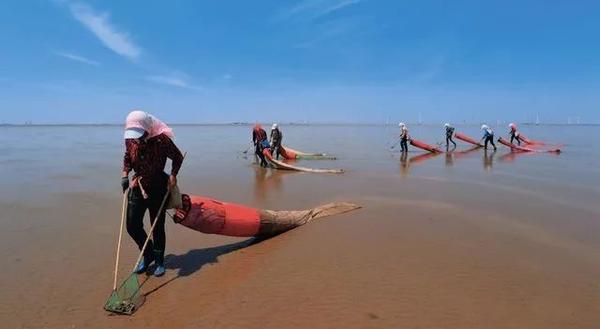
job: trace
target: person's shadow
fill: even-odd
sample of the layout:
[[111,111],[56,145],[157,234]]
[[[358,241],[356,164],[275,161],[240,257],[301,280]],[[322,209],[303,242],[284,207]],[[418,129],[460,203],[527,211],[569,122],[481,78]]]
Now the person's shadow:
[[252,238],[239,242],[221,246],[209,248],[191,250],[184,254],[180,255],[176,255],[170,254],[165,256],[165,268],[173,270],[177,270],[177,275],[160,285],[145,293],[146,298],[147,297],[174,281],[182,277],[186,277],[200,270],[205,265],[219,262],[218,261],[218,257],[232,252],[261,242],[265,240],[260,238]]

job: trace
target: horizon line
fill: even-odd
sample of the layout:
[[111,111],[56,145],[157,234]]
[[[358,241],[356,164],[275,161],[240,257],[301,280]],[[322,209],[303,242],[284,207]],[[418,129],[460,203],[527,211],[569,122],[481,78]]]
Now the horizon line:
[[[386,123],[364,122],[351,123],[347,122],[282,122],[278,125],[303,126],[394,126],[398,125],[395,123]],[[24,123],[0,123],[0,127],[20,127],[67,126],[91,126],[89,127],[98,126],[123,126],[123,123],[40,123],[26,122]],[[169,123],[170,126],[252,126],[256,123],[244,122],[226,122],[224,123],[215,122],[211,123]],[[555,122],[543,123],[538,123],[523,122],[517,124],[525,126],[598,126],[600,123],[589,123],[584,122],[576,123],[559,123]],[[443,125],[443,123],[427,123],[409,122],[406,124],[413,126],[432,126]],[[476,126],[483,123],[466,122],[468,123],[462,123],[454,124],[454,126]],[[487,124],[493,126],[498,126],[506,124],[508,122],[502,122],[494,124]],[[270,125],[270,123],[259,123],[262,125]]]

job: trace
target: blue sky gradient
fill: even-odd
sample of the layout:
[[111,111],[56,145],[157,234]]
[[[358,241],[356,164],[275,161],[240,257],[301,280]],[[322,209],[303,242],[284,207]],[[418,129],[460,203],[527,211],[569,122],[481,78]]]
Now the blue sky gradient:
[[600,45],[598,41],[600,1],[395,1],[357,0],[241,1],[125,1],[9,0],[2,2],[0,13],[0,123],[120,123],[131,108],[144,109],[169,122],[198,123],[296,121],[353,123],[416,122],[421,114],[424,122],[460,122],[533,121],[538,113],[542,122],[566,123],[568,117],[591,123],[600,123]]

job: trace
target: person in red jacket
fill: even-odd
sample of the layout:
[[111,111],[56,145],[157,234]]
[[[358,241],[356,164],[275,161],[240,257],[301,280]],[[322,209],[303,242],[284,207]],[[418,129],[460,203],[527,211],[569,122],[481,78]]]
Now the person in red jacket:
[[267,135],[266,131],[262,128],[260,124],[256,124],[253,129],[252,134],[252,140],[255,147],[255,154],[260,160],[260,165],[264,167],[269,166],[263,154],[263,150],[265,147],[265,143],[269,144],[268,143]]
[[[143,111],[133,111],[127,116],[124,136],[125,142],[125,150],[121,183],[124,192],[128,190],[127,231],[141,250],[148,236],[144,229],[143,218],[148,209],[152,224],[155,219],[159,221],[152,232],[152,239],[148,244],[145,250],[143,259],[138,265],[135,271],[139,273],[145,272],[153,261],[156,265],[154,276],[161,276],[165,273],[164,258],[166,239],[164,226],[165,222],[165,209],[158,213],[166,193],[177,184],[177,175],[183,160],[183,156],[172,140],[174,134],[168,126],[153,116]],[[170,175],[163,172],[168,158],[172,160],[172,167]],[[128,174],[134,170],[131,186]]]
[[521,143],[523,140],[523,139],[520,133],[517,129],[517,127],[515,123],[510,123],[509,126],[510,132],[509,130],[510,138],[510,142],[511,144],[516,140],[519,146]]

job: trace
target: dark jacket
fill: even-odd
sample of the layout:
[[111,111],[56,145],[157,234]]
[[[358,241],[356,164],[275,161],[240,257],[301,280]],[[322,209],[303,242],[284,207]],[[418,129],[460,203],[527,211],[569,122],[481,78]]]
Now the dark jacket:
[[275,129],[271,130],[271,136],[270,134],[271,144],[274,146],[278,146],[281,144],[282,138],[282,134],[278,127]]
[[253,142],[255,145],[267,139],[267,134],[265,130],[261,128],[257,128],[259,129],[254,129],[252,133],[252,138]]

